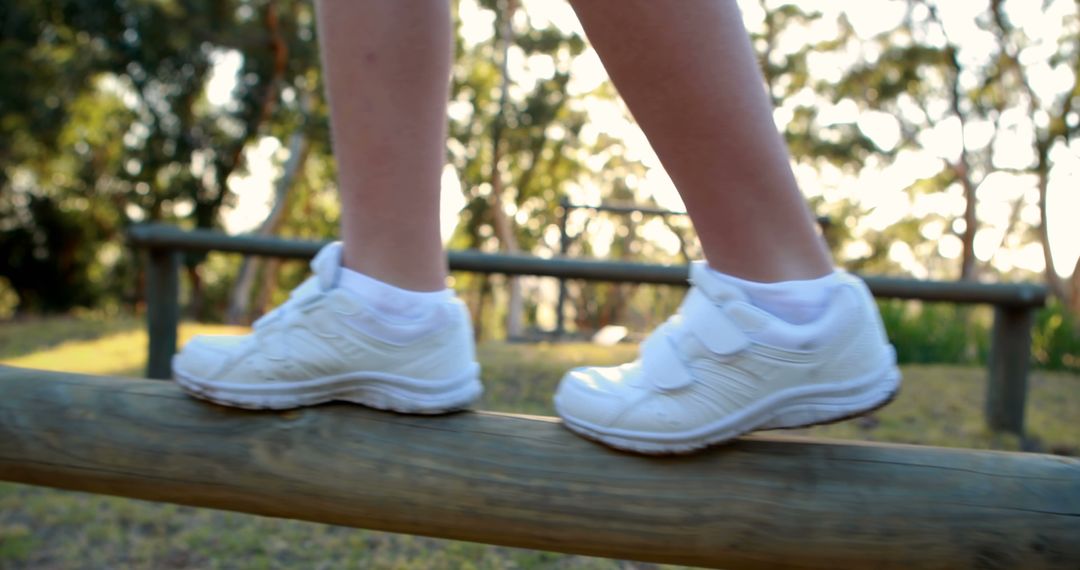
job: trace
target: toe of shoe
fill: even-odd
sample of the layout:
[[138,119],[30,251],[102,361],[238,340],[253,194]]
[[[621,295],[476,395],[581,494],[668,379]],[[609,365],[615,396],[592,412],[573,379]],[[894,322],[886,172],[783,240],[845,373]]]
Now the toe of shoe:
[[622,373],[616,368],[585,367],[571,370],[562,379],[555,393],[554,400],[557,412],[564,418],[596,425],[608,425],[625,409],[631,388],[623,383]]
[[215,376],[227,363],[231,359],[230,350],[243,342],[243,337],[202,335],[194,338],[177,354],[173,357],[172,366],[174,373],[197,379],[209,379]]
[[666,394],[652,389],[649,382],[643,377],[640,365],[633,363],[613,368],[580,368],[572,370],[564,376],[555,395],[556,410],[565,420],[601,430],[650,434],[666,437],[670,435],[694,431],[715,418],[719,412],[715,406],[698,398],[689,398],[684,394]]

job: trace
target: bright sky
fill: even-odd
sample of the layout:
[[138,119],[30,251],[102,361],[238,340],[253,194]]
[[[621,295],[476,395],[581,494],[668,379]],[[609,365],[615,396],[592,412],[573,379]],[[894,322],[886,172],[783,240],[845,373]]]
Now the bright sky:
[[[828,200],[855,198],[869,213],[858,221],[857,231],[880,230],[910,215],[923,216],[931,213],[960,214],[964,207],[959,189],[940,195],[922,196],[913,202],[904,189],[916,180],[939,171],[943,157],[956,157],[961,135],[970,149],[989,144],[989,124],[970,124],[962,134],[957,121],[944,121],[921,138],[922,150],[903,153],[892,166],[866,169],[856,178],[828,169],[797,168],[797,175],[808,194],[821,194]],[[1034,224],[1038,219],[1035,178],[1001,172],[988,177],[978,189],[981,228],[976,239],[976,255],[1006,270],[1015,267],[1038,272],[1044,267],[1041,249],[1037,242],[1021,247],[1001,242],[1013,200],[1026,194],[1021,220]],[[648,174],[636,184],[640,197],[652,196],[663,208],[684,209],[679,196],[641,132],[618,103],[587,96],[581,103],[590,120],[581,135],[588,144],[602,133],[624,140],[629,159],[642,161]],[[1080,212],[1080,149],[1057,149],[1048,200],[1048,222],[1058,273],[1069,273],[1080,253],[1080,225],[1071,220]],[[226,229],[235,232],[253,229],[269,211],[273,183],[287,152],[277,140],[267,137],[246,153],[251,174],[229,180],[240,198],[238,207],[225,215]],[[835,35],[835,14],[843,11],[864,39],[898,26],[906,4],[897,0],[799,0],[802,8],[823,13],[821,22],[803,30],[804,37],[791,36],[792,45],[779,49],[795,49],[797,43]],[[976,25],[974,14],[985,7],[981,2],[939,2],[939,11],[951,40],[961,46],[960,59],[973,64],[992,51],[995,39]],[[1045,61],[1061,28],[1068,2],[1058,0],[1044,11],[1041,2],[1014,0],[1006,3],[1011,18],[1031,35],[1048,39],[1022,55],[1028,61]],[[867,135],[886,148],[895,145],[899,137],[899,122],[885,113],[860,113],[852,103],[822,110],[822,119],[837,123],[853,122]],[[1032,154],[1026,117],[1002,117],[1002,124],[1012,128],[998,140],[994,158],[1003,166],[1023,166]],[[582,33],[569,3],[545,0],[523,0],[522,5],[531,25]],[[241,60],[238,52],[221,54],[208,87],[207,97],[214,105],[227,105]],[[571,94],[586,95],[607,79],[596,53],[590,48],[572,62]],[[473,44],[491,38],[493,14],[478,8],[476,0],[460,0],[464,40]],[[545,56],[526,59],[520,50],[512,51],[509,66],[514,81],[527,85],[554,73],[554,62]],[[464,200],[456,172],[448,165],[443,178],[443,236],[448,239]],[[1035,88],[1039,93],[1058,93],[1072,83],[1071,70],[1037,63],[1030,74]],[[937,241],[938,254],[953,260],[960,255],[960,241],[941,227],[929,225],[922,230],[926,238]],[[906,244],[895,244],[889,255],[914,275],[927,276],[927,270]],[[811,60],[811,75],[828,78],[844,65],[829,56]],[[600,189],[586,183],[569,187],[572,200],[594,204],[600,200]],[[741,1],[747,26],[756,26],[763,16],[756,1]],[[798,101],[788,101],[775,111],[778,124],[785,124]],[[660,242],[674,238],[662,227],[655,225],[645,236]],[[603,253],[602,240],[615,229],[596,223],[598,253]],[[855,244],[849,254],[856,255],[865,244]]]

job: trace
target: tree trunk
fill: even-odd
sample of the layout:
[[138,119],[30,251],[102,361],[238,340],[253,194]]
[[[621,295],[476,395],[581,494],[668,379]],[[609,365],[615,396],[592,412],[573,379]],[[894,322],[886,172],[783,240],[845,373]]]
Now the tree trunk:
[[[1047,201],[1050,165],[1049,154],[1051,148],[1058,139],[1068,145],[1070,141],[1070,131],[1066,128],[1067,118],[1072,112],[1074,98],[1067,97],[1058,111],[1052,111],[1048,122],[1050,126],[1046,130],[1036,129],[1035,146],[1037,157],[1036,173],[1038,180],[1038,206],[1040,218],[1037,230],[1044,256],[1044,277],[1049,293],[1060,300],[1064,306],[1075,316],[1080,328],[1080,259],[1078,259],[1071,278],[1068,282],[1057,274],[1053,261],[1052,249],[1047,226]],[[1035,92],[1018,56],[1020,49],[1003,51],[1020,85],[1028,97],[1029,112],[1033,115],[1042,108],[1039,95]],[[1013,32],[1013,28],[1004,14],[1002,0],[992,0],[990,4],[992,19],[1002,43]],[[1080,76],[1074,75],[1071,92],[1075,94],[1080,87]],[[1070,65],[1075,68],[1078,60],[1074,58]]]
[[187,264],[185,268],[188,275],[188,280],[190,288],[190,295],[188,309],[188,316],[193,319],[198,321],[203,319],[204,301],[203,281],[199,269],[200,265]]
[[[1078,258],[1073,270],[1070,280],[1069,299],[1067,305],[1070,311],[1075,318],[1074,321],[1080,328],[1080,258]],[[1076,332],[1080,335],[1080,329]]]
[[491,291],[491,275],[480,275],[479,287],[477,289],[477,297],[475,314],[473,319],[474,333],[474,338],[478,342],[484,339],[484,330],[485,308],[487,299],[490,295]]
[[[254,233],[265,236],[277,234],[284,220],[290,192],[298,176],[303,170],[310,148],[310,142],[303,130],[297,130],[290,138],[289,147],[290,153],[282,175],[278,180],[275,189],[275,203],[267,217]],[[243,261],[235,284],[230,297],[230,303],[225,320],[230,324],[245,324],[250,315],[250,302],[260,263],[259,258],[252,256],[246,256]]]
[[[520,253],[520,248],[513,230],[512,223],[505,212],[502,200],[495,197],[498,190],[501,194],[501,185],[493,182],[499,178],[497,172],[492,184],[493,200],[492,207],[495,229],[495,233],[499,240],[502,250],[511,253]],[[518,338],[523,335],[524,327],[524,303],[521,286],[520,278],[513,276],[507,276],[507,283],[509,290],[509,297],[506,326],[508,338]]]
[[[965,228],[961,237],[962,245],[962,260],[960,281],[972,281],[976,279],[976,259],[974,251],[974,241],[977,229],[976,205],[977,205],[975,188],[966,172],[966,165],[961,167],[965,172],[961,178],[965,201],[965,209],[964,216]],[[960,162],[967,163],[963,157]]]
[[[493,126],[492,146],[491,187],[490,206],[492,211],[494,230],[502,250],[511,253],[520,253],[520,248],[514,232],[513,223],[506,214],[503,178],[500,167],[501,157],[501,136],[505,119],[505,110],[508,103],[509,78],[507,66],[509,49],[513,42],[512,19],[517,6],[517,0],[501,0],[502,18],[499,35],[501,58],[501,87],[498,110]],[[511,276],[507,279],[509,294],[506,328],[508,338],[520,338],[524,331],[524,302],[519,278]]]
[[[1069,293],[1063,281],[1056,272],[1053,261],[1052,250],[1047,223],[1047,204],[1049,176],[1049,142],[1038,141],[1037,146],[1038,161],[1037,168],[1039,199],[1038,204],[1040,218],[1037,230],[1042,247],[1045,267],[1044,272],[1045,281],[1050,294],[1061,300],[1064,305],[1070,306]],[[1073,279],[1074,283],[1077,278],[1074,271]]]
[[959,62],[956,47],[950,46],[948,50],[953,71],[951,82],[951,109],[960,122],[961,142],[960,154],[952,169],[962,185],[965,202],[964,220],[965,228],[961,237],[962,243],[961,281],[972,281],[977,279],[976,270],[976,259],[974,249],[974,242],[978,227],[976,185],[972,178],[967,146],[963,134],[966,121],[960,103],[964,96],[960,86],[959,78],[962,68]]
[[281,263],[281,259],[277,258],[270,258],[262,264],[263,269],[262,274],[262,284],[256,297],[255,303],[248,315],[249,321],[254,321],[255,318],[264,314],[268,311],[271,304],[273,294],[277,288],[278,278],[278,274]]

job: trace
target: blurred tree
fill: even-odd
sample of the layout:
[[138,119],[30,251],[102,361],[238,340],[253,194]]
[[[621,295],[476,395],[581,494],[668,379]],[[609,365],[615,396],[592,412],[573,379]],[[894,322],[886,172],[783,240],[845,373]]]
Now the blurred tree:
[[[1008,87],[1009,103],[1023,109],[1032,120],[1031,138],[1036,158],[1025,168],[1037,176],[1039,220],[1036,230],[1043,253],[1045,267],[1044,275],[1048,288],[1076,318],[1080,330],[1080,257],[1076,261],[1069,284],[1055,270],[1051,240],[1047,224],[1047,199],[1055,152],[1068,153],[1080,130],[1080,116],[1075,108],[1080,101],[1080,2],[1076,10],[1063,19],[1062,34],[1057,38],[1035,37],[1030,29],[1021,28],[1015,25],[1001,0],[991,0],[990,5],[990,28],[1001,47],[998,56],[994,60],[994,73],[1003,89]],[[1047,72],[1062,74],[1066,79],[1059,89],[1038,91],[1034,88],[1032,75]],[[1050,42],[1054,44],[1047,57],[1030,57],[1044,50],[1042,46]]]
[[[781,124],[794,160],[820,172],[835,169],[853,178],[868,168],[884,169],[910,151],[922,149],[918,135],[957,117],[955,106],[940,103],[956,103],[954,88],[957,72],[951,65],[948,46],[926,45],[915,38],[910,10],[902,25],[869,38],[861,37],[843,12],[835,24],[836,34],[812,41],[793,43],[790,34],[808,35],[812,25],[821,21],[822,14],[805,12],[794,4],[771,10],[771,2],[758,0],[765,14],[761,31],[755,34],[770,95],[787,120]],[[869,213],[847,201],[832,203],[812,201],[835,221],[830,244],[843,263],[853,270],[886,273],[902,271],[889,258],[894,243],[913,244],[923,241],[918,232],[920,221],[899,223],[859,236],[869,246],[853,257],[843,245],[854,236],[852,226]],[[942,158],[942,172],[908,188],[911,193],[939,193],[958,181],[964,184],[966,226],[961,278],[972,278],[972,241],[976,227],[974,193],[966,148],[952,158]],[[868,133],[867,116],[893,120],[901,135],[897,141],[878,141]],[[824,62],[834,63],[829,78],[819,75]]]
[[[540,27],[529,21],[528,12],[508,3],[505,10],[499,9],[504,0],[487,0],[467,7],[490,16],[493,31],[484,39],[465,38],[459,29],[455,42],[455,59],[451,90],[449,160],[461,179],[467,204],[450,247],[533,252],[542,244],[544,230],[555,223],[561,186],[582,173],[579,133],[586,119],[583,112],[572,108],[567,90],[571,61],[585,49],[581,38],[551,25]],[[483,333],[485,306],[491,302],[491,282],[487,276],[460,276],[458,288],[471,289],[470,302],[478,332]],[[503,323],[509,333],[519,335],[525,324],[521,296],[514,299]]]
[[[29,260],[47,264],[41,256],[69,248],[92,260],[102,239],[114,238],[130,222],[171,220],[198,227],[218,227],[220,210],[231,201],[228,178],[243,171],[244,151],[252,141],[270,131],[269,123],[278,116],[281,91],[311,66],[313,25],[296,20],[301,2],[196,2],[125,0],[103,3],[72,0],[46,2],[12,2],[3,14],[0,81],[5,89],[0,154],[0,191],[13,199],[4,201],[0,224],[54,241],[68,235],[68,244],[38,242],[35,255],[9,256],[2,274],[33,283],[46,280]],[[77,211],[109,208],[110,214],[85,219],[101,221],[95,231],[62,232],[43,228],[31,205],[50,201]],[[208,86],[219,63],[231,57],[237,62],[232,93],[222,102],[208,100]],[[57,299],[25,307],[57,310],[93,300],[93,295],[76,300]],[[290,70],[289,45],[299,45],[308,62]],[[195,259],[189,259],[189,272],[197,300],[201,281]],[[6,235],[16,249],[24,240],[17,231]],[[54,295],[46,290],[21,291],[20,296]],[[81,216],[70,216],[69,226],[86,225]]]
[[[1007,222],[995,218],[996,227],[986,228],[979,197],[1009,180],[1014,188],[1023,188],[1025,173],[1039,180],[1039,193],[1045,201],[1046,180],[1053,166],[1051,146],[1067,147],[1075,130],[1076,75],[1079,39],[1076,2],[1047,0],[1043,8],[1064,18],[1059,37],[1046,37],[1035,22],[1020,30],[1010,22],[1010,14],[1032,11],[1024,6],[989,0],[981,7],[928,0],[881,1],[881,8],[902,7],[896,25],[871,33],[856,27],[844,12],[834,24],[792,5],[758,0],[763,22],[753,32],[771,94],[795,161],[822,175],[855,177],[869,170],[902,172],[934,156],[941,168],[907,186],[909,204],[952,203],[952,196],[961,196],[963,207],[955,212],[938,207],[898,217],[900,221],[879,229],[860,227],[873,214],[844,201],[815,202],[837,221],[831,245],[852,267],[877,272],[896,271],[894,249],[907,249],[925,267],[946,267],[942,254],[946,237],[959,243],[959,265],[944,274],[974,280],[982,273],[994,273],[990,235],[997,235],[997,248],[1022,246],[1037,230],[1050,251],[1044,225],[1033,224],[1024,210],[1033,205],[1032,194],[1016,190]],[[1069,74],[1069,89],[1041,93],[1032,87],[1029,74],[1050,71]],[[1026,164],[1017,149],[1017,135],[1031,131],[1032,160]],[[1048,269],[1047,281],[1060,292],[1066,287],[1054,284],[1053,269]],[[854,239],[870,247],[848,248],[843,242]],[[960,12],[975,16],[966,21]]]
[[[492,147],[491,171],[489,178],[491,186],[490,199],[490,210],[495,231],[501,250],[516,255],[522,251],[508,215],[505,192],[504,169],[506,165],[502,162],[503,133],[507,125],[507,110],[511,80],[509,69],[510,48],[514,43],[513,19],[518,7],[517,0],[499,0],[497,4],[495,24],[498,30],[495,51],[498,56],[499,76],[499,93],[496,105],[497,110],[492,123],[491,143]],[[512,276],[507,279],[509,291],[506,324],[507,337],[513,339],[521,338],[524,331],[524,303],[520,278]]]
[[[138,264],[122,246],[122,231],[131,223],[162,220],[190,227],[222,227],[223,213],[236,204],[235,183],[245,173],[247,152],[266,137],[275,137],[284,149],[274,158],[279,198],[262,230],[318,240],[335,233],[338,213],[311,3],[294,0],[108,0],[8,0],[0,16],[0,275],[20,297],[20,311],[57,310],[133,296]],[[861,200],[817,192],[814,209],[835,219],[829,245],[850,267],[869,272],[912,271],[892,253],[905,248],[930,275],[969,278],[996,271],[976,239],[989,223],[976,200],[994,176],[1031,177],[1033,192],[1016,197],[999,248],[1013,248],[1042,240],[1050,287],[1080,311],[1080,272],[1074,272],[1072,288],[1054,273],[1045,221],[1047,193],[1058,156],[1075,152],[1080,45],[1076,2],[1045,0],[1043,10],[1063,23],[1052,38],[1040,33],[1024,4],[990,0],[978,11],[972,31],[943,16],[960,5],[932,0],[879,0],[881,5],[905,8],[897,26],[869,34],[842,13],[836,20],[781,0],[743,0],[745,10],[761,14],[750,26],[781,125],[799,171],[812,171],[823,186],[873,170],[903,169],[915,155],[936,154],[937,166],[904,189],[913,203],[961,196],[963,209],[912,212],[883,227],[865,222],[882,212],[867,211]],[[648,202],[647,169],[629,152],[629,144],[589,123],[598,102],[611,103],[617,95],[606,82],[588,93],[572,92],[571,66],[586,46],[578,35],[536,18],[538,3],[525,0],[460,0],[457,12],[448,155],[462,182],[466,205],[450,247],[546,254],[558,252],[558,200],[563,195]],[[586,225],[583,211],[571,216],[572,255],[606,254],[673,262],[697,254],[686,222],[672,221],[671,231],[635,217],[598,216]],[[202,317],[221,311],[231,290],[237,320],[256,315],[282,297],[305,271],[300,264],[237,267],[235,260],[205,264],[190,258],[189,281],[208,298]],[[506,293],[500,278],[460,274],[456,285],[469,301],[478,325],[517,332],[536,323],[537,302],[528,301],[533,279]],[[583,328],[650,313],[661,304],[634,290],[575,284],[577,319]],[[1001,149],[1018,135],[1030,134],[1031,160],[1025,163]],[[971,32],[994,37],[987,50],[968,48]],[[942,252],[947,241],[960,243],[959,261]],[[239,286],[222,285],[237,270]]]
[[107,59],[105,45],[68,24],[69,13],[54,3],[13,0],[0,9],[0,261],[0,276],[5,277],[20,300],[18,311],[64,311],[74,306],[93,304],[100,288],[91,271],[99,252],[92,245],[111,236],[115,218],[108,210],[109,204],[87,191],[94,167],[119,165],[119,151],[90,153],[89,147],[65,148],[73,132],[71,120],[81,120],[93,127],[95,140],[106,140],[119,134],[116,117],[126,114],[120,99],[110,94],[89,95],[84,88]]

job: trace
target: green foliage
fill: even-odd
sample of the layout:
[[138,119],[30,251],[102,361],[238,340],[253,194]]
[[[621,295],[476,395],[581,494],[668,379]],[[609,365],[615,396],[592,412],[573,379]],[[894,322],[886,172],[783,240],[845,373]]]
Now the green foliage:
[[17,293],[15,292],[6,278],[0,277],[0,321],[8,319],[13,316],[20,301]]
[[1033,333],[1033,358],[1035,365],[1045,369],[1080,372],[1080,318],[1068,311],[1059,300],[1052,299],[1046,308],[1038,312],[1035,321]]
[[[584,113],[571,107],[568,91],[570,61],[584,50],[584,43],[579,36],[563,33],[553,26],[539,28],[532,26],[513,28],[513,46],[525,59],[533,56],[550,59],[555,71],[549,77],[540,76],[531,86],[512,82],[507,101],[500,100],[502,76],[498,63],[501,56],[497,42],[503,19],[513,16],[497,11],[493,20],[493,34],[489,40],[469,47],[460,36],[456,42],[456,58],[451,88],[451,100],[456,103],[466,103],[472,107],[465,116],[452,115],[449,130],[449,160],[459,172],[467,203],[452,246],[466,248],[496,249],[498,245],[493,226],[491,189],[492,173],[497,170],[516,210],[528,213],[527,221],[515,224],[515,238],[523,251],[533,251],[539,246],[545,229],[555,224],[561,185],[576,178],[583,169],[576,150],[583,145],[578,136],[585,121]],[[496,137],[500,146],[500,165],[492,164]]]
[[[891,343],[897,348],[898,360],[902,363],[945,363],[985,365],[989,354],[993,312],[990,307],[972,307],[943,303],[926,303],[896,300],[877,302]],[[1036,313],[1032,333],[1032,365],[1040,369],[1080,372],[1080,324],[1058,300],[1051,300],[1046,307]]]
[[899,363],[936,363],[985,364],[989,350],[990,310],[984,307],[975,308],[952,304],[889,300],[878,303],[889,338],[897,351]]
[[[134,282],[135,260],[119,247],[124,227],[145,220],[176,222],[199,227],[217,227],[221,208],[230,203],[229,176],[244,172],[243,149],[275,124],[294,124],[295,106],[283,93],[318,87],[309,71],[316,66],[311,5],[299,2],[251,3],[246,2],[119,0],[104,3],[69,0],[43,2],[9,1],[0,17],[0,100],[0,229],[0,254],[6,259],[0,270],[20,297],[20,311],[61,311],[122,298]],[[216,62],[228,54],[240,54],[236,85],[228,105],[210,105],[206,92]]]
[[24,311],[63,312],[80,305],[87,306],[95,301],[102,284],[93,279],[90,270],[95,263],[94,250],[84,246],[101,238],[102,228],[79,212],[69,209],[66,203],[47,196],[24,196],[24,212],[33,219],[31,223],[11,228],[0,237],[0,258],[5,259],[4,268],[0,273],[19,302],[19,309]]
[[[0,279],[5,283],[0,314],[16,299],[19,313],[60,312],[75,307],[137,303],[141,266],[121,239],[128,225],[147,220],[210,228],[222,226],[222,212],[237,200],[228,180],[245,172],[244,152],[266,135],[283,141],[296,131],[307,133],[312,152],[292,191],[281,235],[321,240],[335,234],[339,215],[312,4],[304,2],[137,0],[8,0],[0,14]],[[831,176],[893,165],[903,153],[924,150],[926,135],[953,136],[931,129],[956,120],[990,129],[994,138],[1011,129],[1022,135],[1028,123],[1005,122],[1006,113],[1048,118],[1031,122],[1048,169],[1054,144],[1070,141],[1080,127],[1070,119],[1072,97],[1033,98],[1024,77],[1046,62],[1054,70],[1078,69],[1077,19],[1072,11],[1058,38],[1031,38],[992,3],[978,19],[981,27],[1000,41],[989,54],[965,54],[932,11],[941,2],[912,2],[898,27],[864,38],[843,15],[835,23],[797,4],[761,1],[763,20],[750,29],[774,103],[795,162]],[[456,33],[448,159],[459,171],[467,203],[451,247],[492,250],[502,246],[493,228],[491,173],[498,171],[515,240],[524,252],[545,255],[557,252],[558,200],[575,187],[596,186],[605,199],[648,202],[640,184],[646,168],[629,157],[623,141],[586,130],[586,100],[614,100],[614,88],[606,83],[589,93],[569,93],[571,63],[585,48],[584,39],[553,26],[537,27],[523,7],[511,14],[499,0],[481,0],[478,8],[492,19],[492,34],[472,45]],[[817,199],[813,209],[835,221],[827,240],[843,266],[868,273],[904,274],[907,270],[888,255],[899,243],[935,278],[955,278],[960,270],[922,230],[933,223],[954,239],[956,212],[922,212],[880,230],[861,227],[867,212],[860,200]],[[574,284],[576,317],[583,330],[612,322],[648,322],[678,295],[641,294],[637,288]],[[686,223],[675,220],[670,225],[682,244],[676,256],[646,238],[645,220],[596,216],[593,225],[614,224],[608,257],[667,263],[698,256]],[[205,319],[221,316],[237,261],[187,257],[190,310]],[[946,155],[939,171],[914,182],[907,191],[914,198],[954,193],[965,175],[976,184],[998,171],[992,143],[965,150],[966,167]],[[552,70],[528,79],[512,76],[507,100],[502,102],[499,31],[508,18],[513,25],[513,56]],[[503,310],[488,278],[462,276],[457,284],[482,322],[497,321]],[[896,119],[900,137],[895,147],[881,148],[858,118],[873,111]],[[213,104],[206,91],[220,62],[233,57],[238,66],[231,100]],[[268,271],[259,298],[279,301],[304,272],[303,264],[286,264],[280,275]],[[1011,247],[1037,238],[1031,220],[1019,206],[1002,242]],[[587,227],[573,230],[569,255],[595,256]],[[1048,344],[1046,362],[1068,366],[1070,345],[1056,340]],[[816,77],[815,57],[837,57],[837,79]],[[856,114],[826,121],[824,111],[832,104],[854,108]],[[528,299],[530,324],[536,325],[536,301]],[[1025,49],[1043,43],[1057,50]],[[501,159],[493,165],[497,137]]]

